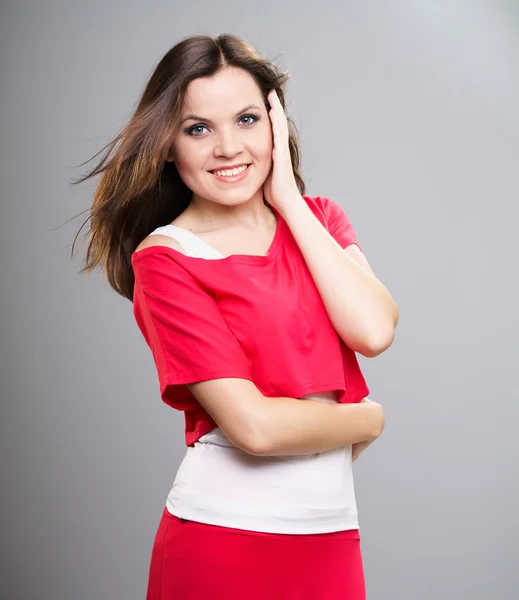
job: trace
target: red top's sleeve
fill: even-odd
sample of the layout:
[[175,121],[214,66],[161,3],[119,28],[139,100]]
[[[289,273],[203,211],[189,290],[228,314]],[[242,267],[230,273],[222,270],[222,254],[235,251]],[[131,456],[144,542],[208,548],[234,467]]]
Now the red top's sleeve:
[[350,221],[342,207],[336,202],[330,199],[324,199],[323,197],[324,203],[328,230],[337,242],[344,248],[351,244],[355,244],[362,250],[357,240],[356,234]]
[[215,300],[190,273],[177,263],[167,247],[154,247],[152,252],[147,248],[132,255],[135,282],[133,303],[135,318],[152,352],[159,378],[161,397],[165,403],[180,410],[187,410],[200,407],[184,384],[219,378],[232,377],[252,380],[252,365],[235,336],[231,332]]

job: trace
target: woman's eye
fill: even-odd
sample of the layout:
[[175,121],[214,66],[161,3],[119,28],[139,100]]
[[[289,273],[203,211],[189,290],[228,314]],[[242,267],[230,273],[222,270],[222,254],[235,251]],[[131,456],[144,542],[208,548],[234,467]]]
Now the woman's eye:
[[248,125],[251,124],[256,121],[260,118],[254,115],[250,114],[249,115],[245,115],[241,118],[244,119],[250,119],[250,121],[244,124]]
[[201,135],[202,132],[200,132],[201,129],[205,129],[206,128],[205,125],[196,125],[188,129],[188,133],[191,135],[195,135],[195,137]]

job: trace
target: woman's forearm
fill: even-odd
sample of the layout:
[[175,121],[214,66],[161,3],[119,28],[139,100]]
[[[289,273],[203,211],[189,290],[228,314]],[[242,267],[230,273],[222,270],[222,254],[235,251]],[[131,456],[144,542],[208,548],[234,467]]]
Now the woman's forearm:
[[261,413],[261,441],[256,454],[264,456],[289,455],[303,455],[326,451],[351,444],[375,440],[383,430],[385,422],[385,415],[382,405],[372,401],[353,404],[326,403],[315,400],[306,399],[302,401],[298,399],[283,397],[264,397]]

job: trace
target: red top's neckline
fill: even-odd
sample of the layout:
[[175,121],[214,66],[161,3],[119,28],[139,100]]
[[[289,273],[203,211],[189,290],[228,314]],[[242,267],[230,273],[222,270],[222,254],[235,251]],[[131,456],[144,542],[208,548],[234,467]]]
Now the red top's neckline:
[[[152,253],[154,249],[159,247],[169,252],[170,251],[181,260],[192,261],[197,262],[203,265],[211,266],[215,263],[227,263],[262,264],[266,264],[273,260],[278,253],[281,245],[281,236],[283,227],[285,223],[278,210],[274,206],[269,205],[275,213],[277,220],[275,233],[266,255],[257,255],[235,254],[220,258],[208,259],[201,257],[195,257],[187,255],[169,246],[157,245],[147,247],[132,253],[132,260],[142,254],[146,255]],[[208,243],[207,245],[212,248]]]

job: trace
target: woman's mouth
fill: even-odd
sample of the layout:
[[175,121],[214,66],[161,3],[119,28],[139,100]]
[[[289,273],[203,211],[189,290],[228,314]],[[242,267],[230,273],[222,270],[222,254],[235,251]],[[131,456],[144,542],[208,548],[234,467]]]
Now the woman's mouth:
[[210,171],[210,173],[214,175],[217,180],[227,183],[231,183],[240,181],[244,179],[248,174],[250,170],[250,164],[246,165],[243,165],[234,169],[224,170],[218,170]]

